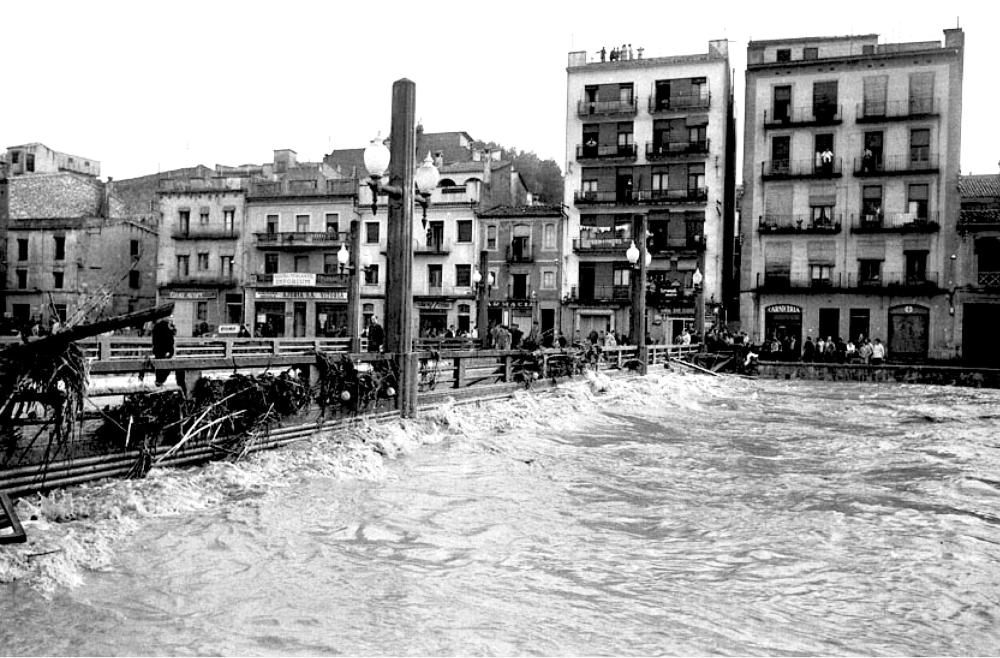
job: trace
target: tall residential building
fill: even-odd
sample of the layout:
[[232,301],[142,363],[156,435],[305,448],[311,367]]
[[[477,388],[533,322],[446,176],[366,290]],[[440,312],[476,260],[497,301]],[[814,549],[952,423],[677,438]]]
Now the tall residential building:
[[588,60],[587,52],[570,52],[567,70],[566,175],[565,198],[568,214],[562,331],[568,335],[606,330],[628,335],[631,312],[631,288],[635,274],[625,253],[636,236],[637,216],[645,216],[648,226],[647,243],[652,260],[648,269],[646,335],[655,342],[668,342],[687,328],[698,332],[725,318],[723,311],[733,260],[734,229],[735,137],[727,41],[710,41],[708,51],[702,54],[607,61]]
[[4,260],[8,265],[4,279],[4,316],[21,326],[36,319],[43,324],[72,316],[82,308],[94,308],[88,319],[93,320],[96,316],[121,314],[154,305],[155,299],[154,265],[156,250],[156,232],[152,226],[130,220],[110,180],[106,184],[98,179],[99,165],[95,160],[63,154],[36,143],[8,148],[4,158],[8,175],[4,188],[6,237]]
[[743,183],[745,188],[741,218],[741,323],[753,339],[794,337],[797,352],[807,337],[877,337],[888,344],[889,358],[954,358],[961,342],[951,294],[956,285],[959,156],[961,132],[964,33],[959,29],[946,29],[944,42],[880,44],[877,35],[801,38],[750,42],[748,46]]
[[1000,350],[996,350],[996,329],[1000,324],[1000,174],[960,176],[961,207],[958,226],[960,240],[957,252],[957,294],[950,300],[951,306],[962,327],[962,357],[967,364],[979,366],[1000,367]]

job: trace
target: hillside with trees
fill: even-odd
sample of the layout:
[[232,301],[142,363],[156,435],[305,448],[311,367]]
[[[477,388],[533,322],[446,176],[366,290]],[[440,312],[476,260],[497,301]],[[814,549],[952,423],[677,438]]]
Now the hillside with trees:
[[500,149],[502,153],[501,158],[513,162],[514,169],[520,173],[524,179],[528,189],[533,195],[537,203],[552,204],[562,203],[563,197],[563,176],[557,163],[551,159],[542,160],[533,151],[524,151],[514,147],[505,147],[494,142],[486,142],[475,145],[480,148]]

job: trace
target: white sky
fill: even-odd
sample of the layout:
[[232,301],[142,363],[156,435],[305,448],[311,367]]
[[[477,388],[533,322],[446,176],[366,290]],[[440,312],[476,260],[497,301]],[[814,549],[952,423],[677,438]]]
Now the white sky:
[[1000,156],[1000,131],[995,120],[998,80],[994,39],[1000,34],[1000,9],[986,0],[884,2],[841,0],[785,2],[680,2],[676,0],[591,1],[423,2],[216,1],[94,2],[5,2],[0,14],[5,63],[0,105],[0,148],[39,140],[54,149],[100,160],[104,177],[126,178],[184,166],[268,162],[274,148],[294,148],[302,160],[316,161],[332,148],[362,147],[377,132],[388,133],[392,81],[405,76],[417,83],[418,116],[428,132],[465,130],[475,138],[531,150],[564,166],[567,52],[625,43],[644,47],[646,57],[706,52],[709,39],[729,38],[738,112],[742,111],[746,44],[751,39],[878,33],[882,42],[943,40],[942,29],[960,24],[966,33],[962,173],[997,173]]

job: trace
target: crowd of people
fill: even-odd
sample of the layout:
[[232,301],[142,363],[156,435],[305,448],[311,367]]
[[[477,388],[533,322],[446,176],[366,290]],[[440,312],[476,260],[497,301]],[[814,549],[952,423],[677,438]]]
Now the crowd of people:
[[819,337],[814,341],[810,335],[800,347],[795,336],[781,336],[774,335],[759,346],[762,357],[774,360],[795,361],[818,363],[861,364],[876,365],[884,364],[888,356],[886,345],[878,338],[870,339],[861,334],[856,341],[836,336]]

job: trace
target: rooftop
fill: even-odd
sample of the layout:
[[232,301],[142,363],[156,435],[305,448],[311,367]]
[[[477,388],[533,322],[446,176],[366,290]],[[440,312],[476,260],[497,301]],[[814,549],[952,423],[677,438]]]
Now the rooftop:
[[958,184],[961,197],[965,198],[976,197],[1000,197],[1000,174],[990,174],[986,175],[960,175]]

